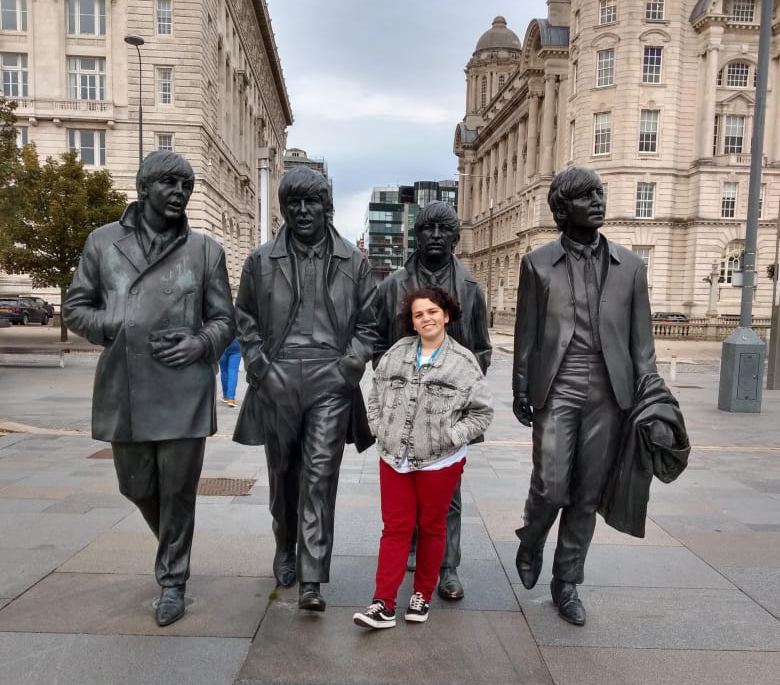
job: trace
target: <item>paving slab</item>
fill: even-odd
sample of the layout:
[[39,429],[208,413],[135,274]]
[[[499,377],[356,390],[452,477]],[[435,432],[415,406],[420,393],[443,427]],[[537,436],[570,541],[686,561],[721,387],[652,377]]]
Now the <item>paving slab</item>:
[[3,549],[0,555],[0,597],[15,598],[49,574],[77,551],[79,547],[49,546],[38,549]]
[[[723,576],[684,547],[661,546],[657,547],[645,546],[592,545],[588,553],[584,584],[599,586],[647,587],[733,589],[733,585]],[[515,560],[518,544],[499,542],[495,544],[500,554],[502,564],[513,583],[518,581]],[[555,549],[554,543],[547,543],[545,547],[542,571],[537,586],[547,588],[552,577],[552,567]]]
[[35,513],[7,513],[0,518],[0,549],[34,549],[43,546],[55,547],[60,546],[79,548],[87,544],[100,533],[110,528],[128,514],[124,510],[114,509],[93,509],[83,514]]
[[710,565],[717,567],[726,566],[765,567],[780,568],[780,532],[758,532],[746,531],[737,533],[725,532],[684,532],[677,535],[679,541]]
[[780,668],[780,653],[695,651],[691,650],[625,649],[543,647],[541,651],[556,685],[649,685],[732,685],[777,685]]
[[719,567],[718,571],[726,577],[756,602],[763,607],[776,618],[780,619],[780,595],[778,591],[780,587],[780,568]]
[[529,592],[518,583],[515,587],[522,609],[539,646],[602,647],[623,647],[665,649],[743,650],[780,651],[780,622],[739,590],[652,588],[629,588],[580,586],[579,593],[587,612],[587,624],[582,627],[571,626],[559,617],[549,595],[549,588],[538,586]]
[[158,627],[154,621],[152,602],[159,597],[159,590],[152,576],[98,574],[53,573],[0,611],[0,632],[44,632],[105,635],[155,635],[205,637],[250,637],[254,634],[275,585],[273,580],[249,578],[192,577],[187,586],[188,608],[184,618],[165,628]]
[[[552,680],[520,613],[469,611],[432,612],[426,624],[407,624],[402,618],[396,628],[383,631],[371,631],[355,626],[350,618],[360,607],[334,607],[319,615],[308,615],[298,610],[294,601],[275,601],[270,606],[237,679],[237,685],[297,685],[304,683],[323,685],[396,685],[401,682],[419,685],[552,685]],[[292,634],[299,636],[293,642],[287,638]]]
[[[272,535],[240,535],[203,532],[196,527],[191,560],[191,571],[193,575],[229,576],[272,576],[272,561],[275,545]],[[93,573],[144,574],[152,570],[158,542],[150,532],[123,532],[112,530],[102,534],[57,569],[62,572]]]
[[22,633],[0,633],[0,682],[10,685],[129,685],[160,685],[160,683],[196,685],[232,685],[248,649],[250,639],[191,638],[77,635]]
[[[477,609],[487,611],[519,611],[519,607],[510,582],[498,561],[495,557],[493,561],[464,559],[457,571],[464,586],[465,598],[454,602],[441,599],[435,593],[431,603],[432,611],[445,610]],[[376,564],[376,556],[368,557],[334,557],[331,566],[330,583],[322,585],[322,593],[331,606],[366,606],[374,596]],[[407,572],[398,593],[398,602],[404,606],[413,592],[413,572]],[[281,594],[298,590],[278,590]]]

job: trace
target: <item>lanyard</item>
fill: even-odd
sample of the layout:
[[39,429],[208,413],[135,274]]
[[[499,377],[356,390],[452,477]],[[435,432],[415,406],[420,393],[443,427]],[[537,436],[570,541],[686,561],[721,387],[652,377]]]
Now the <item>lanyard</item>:
[[[417,364],[418,370],[421,366],[421,340],[418,340],[417,351]],[[441,347],[437,347],[426,363],[431,364],[438,353]]]

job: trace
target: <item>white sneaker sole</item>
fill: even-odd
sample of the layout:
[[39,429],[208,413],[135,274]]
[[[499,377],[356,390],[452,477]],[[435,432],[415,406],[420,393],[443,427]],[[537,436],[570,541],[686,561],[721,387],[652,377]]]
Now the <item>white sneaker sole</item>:
[[408,614],[408,612],[405,616],[405,620],[408,622],[412,622],[421,623],[426,622],[428,617],[428,613],[424,614]]
[[358,626],[378,629],[391,628],[396,626],[396,621],[394,618],[389,621],[376,621],[362,613],[355,613],[353,616],[353,622]]

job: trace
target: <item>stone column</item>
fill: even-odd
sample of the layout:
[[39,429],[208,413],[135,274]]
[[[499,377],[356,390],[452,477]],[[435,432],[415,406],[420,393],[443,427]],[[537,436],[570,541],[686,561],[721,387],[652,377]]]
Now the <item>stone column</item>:
[[715,113],[716,87],[719,50],[719,45],[710,45],[706,48],[704,64],[704,82],[701,106],[700,133],[697,156],[700,160],[712,158],[712,148]]
[[513,158],[516,154],[517,140],[517,129],[513,127],[509,131],[507,135],[507,151],[506,155],[507,173],[505,187],[505,197],[510,200],[514,194],[515,181],[514,179],[515,171],[513,163]]
[[540,175],[544,177],[551,177],[553,172],[554,125],[555,115],[555,76],[548,73],[545,77],[545,83],[541,134]]
[[560,76],[558,95],[558,108],[557,112],[558,124],[556,135],[556,155],[554,173],[563,169],[568,158],[570,144],[568,139],[570,127],[569,126],[568,107],[569,85],[568,76],[564,74]]
[[525,172],[527,182],[534,176],[537,170],[536,165],[537,142],[539,94],[532,94],[530,99],[528,120],[527,127],[527,155]]
[[487,211],[488,205],[489,167],[488,169],[489,156],[489,152],[487,152],[483,155],[481,167],[481,177],[482,187],[480,207],[480,213]]
[[[767,116],[767,121],[777,121],[777,117],[780,116],[780,58],[773,60],[774,69],[772,71],[773,78],[772,85],[774,89],[774,111],[771,116]],[[770,126],[766,129],[772,132],[772,146],[769,153],[770,159],[770,163],[780,164],[780,131],[777,126]]]
[[496,202],[502,202],[505,198],[506,185],[504,175],[504,168],[507,156],[506,154],[507,142],[506,136],[503,136],[499,142],[497,148],[497,168],[498,174],[496,192],[495,191]]
[[494,207],[497,199],[496,193],[497,187],[495,171],[497,163],[497,145],[493,145],[490,150],[488,175],[490,181],[488,193],[487,197],[488,199],[485,209],[489,209],[492,199]]
[[518,124],[517,129],[517,139],[516,148],[517,164],[515,176],[515,193],[519,194],[525,184],[525,169],[523,161],[523,148],[526,143],[527,120],[523,118]]
[[471,222],[472,218],[472,196],[473,178],[472,174],[473,166],[470,162],[465,162],[464,167],[465,174],[463,177],[462,187],[459,188],[459,196],[463,198],[461,217],[461,221]]

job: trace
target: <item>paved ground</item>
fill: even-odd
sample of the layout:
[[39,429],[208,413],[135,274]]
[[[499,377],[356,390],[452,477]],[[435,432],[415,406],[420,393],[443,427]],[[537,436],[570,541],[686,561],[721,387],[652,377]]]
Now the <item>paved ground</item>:
[[[463,601],[453,604],[434,599],[429,622],[375,634],[353,626],[350,615],[370,601],[380,527],[376,453],[347,451],[341,473],[331,583],[323,587],[329,606],[323,615],[304,615],[296,608],[296,590],[275,590],[271,570],[272,538],[262,451],[230,442],[236,411],[219,404],[219,435],[208,442],[204,477],[257,479],[248,497],[199,496],[188,614],[166,630],[154,625],[151,604],[158,594],[152,572],[153,540],[141,518],[117,492],[111,460],[88,458],[107,446],[89,438],[89,409],[95,353],[71,351],[63,368],[0,365],[0,428],[20,430],[0,436],[0,685],[235,685],[381,685],[395,683],[511,685],[517,683],[569,685],[777,684],[780,662],[780,391],[765,391],[761,414],[730,414],[716,410],[719,344],[658,342],[661,369],[668,379],[674,356],[676,377],[670,384],[683,405],[694,447],[689,468],[674,485],[654,484],[646,539],[632,539],[599,524],[581,593],[589,613],[585,628],[570,627],[556,616],[547,591],[550,553],[537,589],[524,591],[514,570],[515,537],[530,473],[529,431],[513,421],[509,386],[511,334],[494,330],[495,360],[488,375],[495,395],[496,418],[483,445],[471,449],[464,478]],[[57,345],[55,329],[31,326],[0,329],[0,344]],[[51,357],[24,356],[25,363],[47,364]],[[399,598],[402,603],[410,591],[408,578]],[[71,348],[90,349],[77,339]]]

